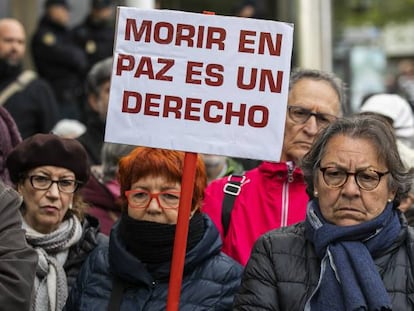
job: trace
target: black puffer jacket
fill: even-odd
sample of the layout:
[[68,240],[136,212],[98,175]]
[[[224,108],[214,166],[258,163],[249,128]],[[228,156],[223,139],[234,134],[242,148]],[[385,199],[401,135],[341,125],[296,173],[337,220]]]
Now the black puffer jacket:
[[[306,303],[318,283],[320,271],[320,261],[316,254],[313,246],[304,236],[304,222],[295,225],[272,231],[264,235],[257,241],[245,270],[240,290],[235,299],[234,310],[254,310],[303,311]],[[393,306],[393,311],[405,311],[414,310],[414,273],[412,269],[414,265],[414,228],[407,226],[405,218],[401,216],[402,229],[398,238],[392,247],[374,259],[375,263],[391,299]]]
[[86,215],[82,224],[82,235],[78,243],[77,243],[70,248],[69,251],[68,257],[64,265],[64,269],[66,273],[67,280],[69,292],[78,275],[82,265],[91,251],[95,249],[98,245],[102,244],[107,243],[108,237],[103,234],[99,232],[99,221],[95,218],[91,216]]
[[[170,267],[171,263],[167,262],[156,265],[149,271],[147,266],[127,251],[123,242],[119,237],[119,223],[116,223],[111,232],[109,245],[98,247],[87,259],[69,296],[64,311],[80,311],[107,310],[111,295],[114,289],[114,275],[122,280],[127,286],[122,296],[120,310],[124,311],[137,310],[165,311],[168,292]],[[231,310],[234,294],[238,289],[242,272],[242,266],[226,255],[220,252],[222,244],[217,230],[209,218],[205,217],[206,230],[202,238],[186,255],[186,263],[182,283],[179,311],[187,311],[214,310],[218,311]]]

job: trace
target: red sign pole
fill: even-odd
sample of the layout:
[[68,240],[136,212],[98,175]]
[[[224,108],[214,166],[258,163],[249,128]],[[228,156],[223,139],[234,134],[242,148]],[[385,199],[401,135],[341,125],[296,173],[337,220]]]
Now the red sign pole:
[[[197,153],[186,152],[185,155],[181,188],[180,204],[177,223],[174,243],[173,256],[171,266],[171,272],[169,282],[169,288],[167,302],[167,311],[178,311],[179,309],[180,296],[181,292],[182,278],[184,268],[186,248],[187,240],[192,197],[194,186],[197,157]],[[211,15],[215,15],[215,12],[203,11],[203,14]]]
[[181,187],[181,193],[175,237],[173,254],[171,266],[171,272],[169,282],[169,286],[167,302],[167,311],[178,311],[179,307],[181,288],[184,266],[187,240],[192,198],[194,186],[196,165],[197,161],[197,153],[187,152],[185,154],[183,172]]

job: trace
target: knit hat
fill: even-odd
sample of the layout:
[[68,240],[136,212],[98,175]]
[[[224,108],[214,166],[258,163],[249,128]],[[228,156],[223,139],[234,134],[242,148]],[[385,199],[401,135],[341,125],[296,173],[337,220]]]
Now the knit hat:
[[407,100],[399,95],[395,94],[377,94],[368,98],[363,104],[361,108],[361,112],[372,112],[380,114],[385,116],[389,118],[393,121],[393,126],[395,130],[395,135],[400,138],[412,138],[414,135],[414,115],[411,107]]
[[22,141],[20,133],[14,120],[7,110],[3,107],[0,107],[0,162],[0,178],[5,184],[12,185],[6,165],[6,158],[16,145],[17,145]]
[[22,175],[32,168],[49,165],[66,168],[72,171],[75,175],[76,180],[86,183],[89,177],[90,171],[87,154],[83,146],[76,139],[62,138],[53,134],[35,134],[21,142],[9,155],[7,159],[7,166],[9,170],[11,179],[14,183],[18,182]]

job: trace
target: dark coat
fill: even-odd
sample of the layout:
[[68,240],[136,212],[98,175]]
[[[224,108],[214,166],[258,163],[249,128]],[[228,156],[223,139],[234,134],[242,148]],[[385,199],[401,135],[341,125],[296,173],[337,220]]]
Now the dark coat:
[[[47,82],[40,78],[35,78],[22,90],[11,96],[4,104],[4,106],[13,117],[23,139],[38,133],[49,133],[52,129],[59,119],[59,110],[53,90]],[[17,79],[21,71],[11,76],[5,77],[0,77],[0,92],[6,88]]]
[[[166,309],[170,266],[170,262],[161,264],[149,272],[144,264],[128,252],[118,235],[118,224],[116,224],[111,233],[109,246],[100,247],[93,252],[86,262],[73,289],[68,298],[65,310],[69,311],[74,310],[106,310],[113,287],[114,275],[129,283],[122,301],[121,310],[149,310],[154,311]],[[242,267],[228,256],[220,252],[221,248],[221,241],[217,230],[207,216],[205,216],[206,231],[201,241],[187,253],[185,271],[183,277],[179,311],[198,310],[231,310],[234,295],[238,288],[242,271]]]
[[[295,225],[272,231],[264,235],[257,241],[245,270],[240,290],[235,299],[234,310],[277,310],[302,311],[307,301],[316,287],[319,279],[320,269],[320,261],[315,252],[313,244],[304,238],[304,222]],[[375,263],[391,299],[394,311],[403,311],[414,310],[414,228],[407,226],[404,216],[400,216],[403,226],[397,241],[386,251],[374,258]]]
[[82,265],[91,251],[92,251],[99,245],[103,244],[107,244],[108,237],[99,232],[99,223],[97,219],[87,214],[82,224],[82,235],[78,243],[77,243],[70,248],[69,251],[68,257],[64,265],[64,271],[65,269],[68,285],[68,290],[72,287],[78,275]]
[[38,257],[36,251],[27,245],[25,236],[25,232],[22,228],[21,216],[19,209],[21,203],[21,199],[17,193],[11,188],[6,187],[0,181],[0,284],[0,310],[29,310],[31,305],[31,297]]
[[53,22],[48,16],[44,16],[40,21],[39,25],[32,39],[31,43],[33,59],[38,72],[41,76],[50,83],[60,106],[61,112],[61,118],[71,118],[80,119],[81,112],[85,103],[84,84],[83,78],[87,72],[88,66],[88,61],[86,56],[82,50],[74,44],[70,31],[66,28]]
[[97,23],[93,21],[90,15],[81,23],[73,29],[73,38],[75,43],[82,49],[83,49],[88,58],[90,68],[99,61],[112,56],[114,44],[115,26],[115,21],[113,20]]
[[98,114],[94,112],[89,112],[88,117],[89,115],[86,125],[86,132],[76,139],[84,146],[88,154],[91,165],[97,165],[101,164],[101,150],[104,142],[105,128],[105,122],[100,119]]

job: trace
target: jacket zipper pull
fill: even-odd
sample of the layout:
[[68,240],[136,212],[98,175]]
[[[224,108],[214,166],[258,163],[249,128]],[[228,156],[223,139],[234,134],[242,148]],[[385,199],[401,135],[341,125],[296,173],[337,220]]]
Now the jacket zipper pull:
[[288,181],[289,183],[293,182],[294,178],[293,177],[294,168],[294,163],[292,161],[288,161],[287,163],[286,161],[288,173]]

